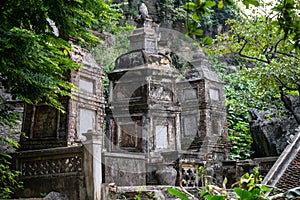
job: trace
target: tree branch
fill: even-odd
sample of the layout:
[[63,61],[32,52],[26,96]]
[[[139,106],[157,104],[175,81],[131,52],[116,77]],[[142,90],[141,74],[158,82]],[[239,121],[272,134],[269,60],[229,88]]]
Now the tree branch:
[[300,58],[299,58],[291,53],[285,53],[277,51],[277,48],[280,42],[284,40],[284,38],[282,38],[278,41],[277,41],[274,47],[274,53],[276,53],[287,56],[292,57],[298,60],[300,60]]
[[247,40],[243,40],[245,41],[242,47],[239,51],[238,53],[240,56],[248,59],[260,61],[265,63],[270,64],[270,61],[261,59],[260,58],[248,56],[244,54],[242,54],[242,52],[247,44],[249,42]]

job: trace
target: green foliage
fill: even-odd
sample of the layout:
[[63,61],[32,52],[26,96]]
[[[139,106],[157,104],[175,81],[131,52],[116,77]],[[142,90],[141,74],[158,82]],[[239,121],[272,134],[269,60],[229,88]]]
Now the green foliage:
[[[236,19],[227,20],[227,24],[230,25],[229,33],[218,35],[214,48],[209,49],[220,54],[232,53],[247,60],[251,60],[252,64],[248,65],[241,62],[237,63],[240,69],[233,69],[234,73],[227,74],[225,66],[221,66],[217,63],[216,65],[223,79],[226,83],[226,93],[227,117],[229,134],[229,138],[232,142],[231,157],[235,159],[241,159],[248,158],[251,154],[250,148],[252,140],[250,136],[248,120],[248,108],[256,108],[260,110],[276,110],[284,105],[291,111],[284,99],[285,95],[291,94],[296,95],[300,95],[299,53],[295,45],[295,37],[296,33],[286,34],[278,24],[278,19],[273,16],[278,16],[282,14],[282,10],[275,9],[276,5],[270,5],[274,8],[269,13],[259,14],[253,14]],[[254,1],[243,1],[246,6],[250,4],[257,6],[264,6]],[[275,112],[280,115],[281,113]]]
[[[265,101],[266,105],[273,105],[276,101],[281,100],[284,106],[293,113],[293,110],[285,100],[285,96],[291,94],[296,95],[300,95],[300,75],[299,66],[300,56],[299,52],[295,46],[294,38],[296,34],[291,34],[286,36],[283,30],[277,26],[278,21],[271,18],[268,16],[262,16],[259,14],[250,18],[242,18],[239,20],[229,20],[230,28],[229,34],[218,36],[216,43],[216,51],[219,53],[225,53],[232,52],[248,60],[252,60],[256,67],[245,68],[245,78],[254,82],[256,86],[256,96]],[[278,15],[278,12],[271,11],[270,15]],[[300,119],[294,114],[296,120],[300,124]]]
[[[287,42],[287,41],[291,42],[292,48],[299,52],[300,42],[300,20],[299,13],[300,5],[299,1],[293,0],[281,0],[275,2],[271,7],[272,12],[268,13],[263,13],[275,29],[278,29],[278,33],[284,33],[282,39]],[[193,34],[194,31],[198,29],[198,23],[194,23],[202,19],[205,15],[209,15],[210,11],[209,9],[217,4],[218,9],[222,9],[226,6],[231,6],[235,3],[231,0],[208,1],[196,0],[191,2],[187,2],[183,7],[192,12],[192,19],[188,20],[187,26],[189,34]],[[248,9],[250,5],[257,7],[265,7],[266,3],[264,1],[254,0],[242,0],[242,2]],[[267,3],[269,7],[271,3]],[[254,36],[253,39],[257,39]],[[244,28],[243,30],[248,30]],[[269,33],[268,31],[264,33]]]
[[[208,3],[208,6],[203,1],[195,1],[186,3],[185,8],[192,12],[193,17],[186,22],[186,26],[189,30],[189,34],[202,35],[203,33],[202,29],[208,29],[216,24],[221,23],[228,19],[229,33],[225,33],[217,37],[214,48],[209,49],[221,54],[233,52],[246,59],[251,60],[256,67],[246,67],[243,63],[239,62],[239,66],[242,70],[238,69],[234,69],[234,73],[227,74],[226,70],[226,66],[220,66],[220,63],[215,64],[220,75],[226,83],[225,89],[227,110],[227,116],[229,135],[229,139],[232,141],[231,154],[232,159],[242,159],[249,158],[251,154],[251,145],[252,141],[248,121],[248,108],[256,108],[260,110],[270,109],[275,109],[283,105],[281,101],[286,94],[300,95],[299,52],[297,48],[299,41],[299,23],[295,24],[295,22],[299,22],[299,16],[294,15],[299,11],[299,3],[292,1],[279,1],[276,5],[268,4],[272,8],[269,13],[261,15],[241,16],[236,19],[236,13],[225,6],[234,6],[233,1],[216,1],[218,6],[209,7],[212,3]],[[250,5],[265,7],[264,3],[256,0],[244,0],[243,3],[248,9]],[[213,41],[206,37],[200,43],[200,45],[211,45]],[[214,13],[225,13],[218,18],[220,21],[214,19]],[[290,22],[288,25],[284,23]],[[283,104],[287,107],[287,103]]]
[[232,159],[245,159],[250,157],[251,153],[251,149],[252,139],[250,133],[250,129],[248,121],[249,114],[248,113],[248,109],[251,104],[255,104],[255,102],[250,102],[251,98],[250,98],[254,88],[255,88],[251,81],[247,81],[241,77],[241,73],[236,72],[228,75],[225,78],[226,85],[225,86],[226,101],[227,111],[227,118],[229,139],[232,143],[230,154]]
[[1,105],[0,103],[0,143],[1,147],[0,154],[0,198],[9,198],[12,193],[17,189],[22,187],[22,183],[16,180],[19,174],[19,172],[10,169],[11,156],[6,153],[11,152],[20,145],[18,143],[14,138],[14,136],[19,133],[14,133],[14,128],[17,124],[20,119],[20,113],[16,112],[12,106],[8,104],[4,104],[0,98]]
[[22,187],[22,183],[18,182],[16,179],[19,174],[19,172],[12,170],[9,168],[10,162],[9,162],[11,158],[10,156],[6,154],[0,153],[0,198],[9,198],[12,193],[17,189]]
[[70,59],[64,52],[68,52],[71,50],[68,43],[61,39],[39,34],[38,35],[31,31],[25,29],[15,28],[10,29],[10,30],[2,32],[2,36],[0,40],[0,52],[3,57],[1,59],[1,74],[0,81],[7,90],[16,97],[28,103],[35,104],[42,102],[46,102],[56,107],[61,107],[56,97],[61,96],[70,95],[68,91],[72,88],[72,85],[65,80],[64,76],[66,71],[73,69],[77,69],[79,66]]
[[[92,34],[90,30],[107,31],[113,32],[118,30],[117,23],[122,14],[121,10],[117,8],[111,8],[109,4],[102,0],[71,0],[67,1],[57,0],[5,0],[0,2],[0,73],[1,71],[0,81],[5,90],[10,93],[13,97],[31,104],[35,104],[44,103],[59,109],[63,109],[57,98],[64,96],[71,97],[71,91],[75,87],[70,83],[69,70],[77,70],[80,66],[71,59],[70,56],[72,50],[69,40],[85,46],[95,45],[101,41],[99,38]],[[0,198],[7,198],[19,187],[19,183],[15,180],[19,173],[9,169],[9,156],[5,152],[0,155]],[[2,127],[12,127],[17,119],[17,114],[7,108],[8,103],[0,100],[0,123]],[[1,134],[0,138],[1,142],[13,148],[17,145],[10,133]]]
[[167,188],[168,192],[173,195],[180,198],[180,199],[185,200],[189,200],[188,196],[184,193],[174,188],[168,187]]
[[292,44],[295,50],[299,52],[300,46],[300,17],[299,13],[300,7],[300,2],[296,0],[283,0],[285,1],[280,1],[273,7],[273,11],[277,12],[277,21],[274,22],[274,25],[277,25],[279,28],[279,30],[284,32],[284,39],[289,39],[290,37],[293,42]]
[[203,46],[214,44],[211,37],[214,37],[216,33],[212,33],[212,28],[217,30],[219,27],[219,25],[225,26],[225,20],[234,18],[233,19],[237,17],[236,11],[238,11],[238,9],[235,5],[232,0],[201,1],[195,0],[197,1],[187,2],[183,7],[190,12],[191,17],[186,21],[187,35],[191,35],[202,36],[204,31],[209,34],[201,40],[199,44]]
[[[70,90],[73,88],[66,77],[66,72],[79,68],[80,66],[70,59],[71,46],[68,42],[69,38],[84,44],[90,43],[95,44],[101,41],[88,30],[94,28],[111,31],[116,24],[116,21],[120,15],[116,10],[111,9],[109,5],[100,0],[94,1],[79,1],[75,0],[69,1],[35,1],[29,0],[23,1],[15,0],[13,1],[4,1],[0,6],[0,20],[1,26],[0,30],[1,76],[0,80],[7,91],[20,99],[33,104],[44,102],[57,108],[62,108],[57,100],[58,96],[70,96]],[[56,27],[48,21],[52,20]],[[52,31],[57,28],[56,33]]]
[[[216,2],[214,1],[205,1],[199,0],[201,1],[195,0],[197,1],[187,2],[184,6],[184,8],[189,11],[192,12],[191,16],[191,20],[187,20],[186,23],[186,27],[188,30],[187,36],[188,35],[195,35],[200,36],[203,34],[203,30],[198,28],[199,24],[197,22],[201,20],[205,16],[209,16],[211,12],[210,8],[214,7],[216,4]],[[209,40],[206,39],[206,44],[208,44]]]
[[44,198],[45,196],[46,198],[47,194],[46,192],[42,192],[41,194],[40,192],[40,196]]
[[[217,6],[212,7],[210,10],[210,15],[204,15],[200,21],[199,20],[200,26],[200,28],[206,31],[211,37],[215,37],[216,34],[219,34],[218,31],[223,31],[227,29],[229,25],[226,25],[226,21],[229,19],[234,19],[239,18],[239,14],[240,10],[235,4],[231,4],[224,7],[220,8]],[[219,5],[222,1],[219,1],[218,4]],[[221,28],[224,30],[217,30]],[[212,43],[213,42],[209,43],[212,44]],[[206,45],[208,44],[203,44]]]
[[[234,193],[235,191],[236,195],[232,197],[229,197],[225,187],[226,183],[226,177],[223,184],[223,188],[220,188],[216,186],[212,185],[207,185],[204,190],[200,190],[200,197],[197,199],[217,200],[234,199],[247,200],[264,199],[268,199],[265,195],[266,192],[271,192],[270,188],[266,186],[261,184],[262,179],[257,168],[254,168],[254,170],[253,174],[246,173],[245,175],[241,177],[239,184],[238,182],[238,187],[234,187]],[[189,193],[185,193],[178,190],[174,188],[167,188],[168,192],[173,195],[183,200],[188,200],[190,195]]]
[[253,174],[246,173],[245,175],[241,177],[239,184],[240,187],[233,188],[238,197],[238,199],[245,200],[265,199],[267,199],[265,196],[265,192],[269,192],[271,191],[269,187],[266,186],[261,184],[262,182],[262,178],[259,174],[258,168],[254,168],[254,170]]
[[171,22],[183,21],[186,19],[187,15],[187,13],[185,9],[183,9],[183,7],[184,1],[180,0],[161,0],[163,1],[158,1],[158,18],[163,21],[173,21]]
[[128,39],[128,34],[129,36],[131,32],[133,28],[134,27],[128,26],[122,32],[117,34],[113,36],[113,35],[108,36],[104,43],[100,44],[93,48],[92,52],[94,56],[97,63],[101,63],[102,66],[105,72],[106,72],[106,75],[103,82],[104,94],[108,93],[109,84],[109,80],[107,76],[107,73],[111,72],[114,69],[115,61],[119,56],[130,51],[130,43]]

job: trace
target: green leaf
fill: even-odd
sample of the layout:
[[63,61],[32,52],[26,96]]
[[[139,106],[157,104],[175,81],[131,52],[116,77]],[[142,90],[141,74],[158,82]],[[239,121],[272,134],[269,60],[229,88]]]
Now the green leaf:
[[224,5],[223,0],[220,0],[218,4],[218,8],[221,9],[225,6]]
[[226,190],[226,185],[228,181],[227,177],[225,177],[222,184],[224,190],[225,188]]
[[261,190],[267,192],[271,192],[271,190],[268,186],[264,185],[262,185],[261,188]]
[[196,11],[192,14],[192,19],[195,21],[197,21],[201,19],[202,17],[200,13]]
[[187,2],[184,6],[185,9],[190,10],[195,10],[197,8],[197,4],[196,4],[193,2]]
[[255,5],[253,6],[258,7],[260,5],[258,0],[249,0],[250,2],[250,4]]
[[203,38],[202,43],[204,45],[212,45],[213,43],[213,39],[211,37],[205,36],[207,37]]
[[223,0],[224,7],[225,6],[233,5],[234,1],[233,3],[233,0]]
[[210,200],[225,200],[225,197],[223,196],[214,195]]
[[257,7],[260,5],[258,0],[243,0],[243,4],[245,5],[247,9],[249,9],[249,5],[251,4]]
[[251,192],[248,191],[241,188],[234,188],[235,193],[238,195],[241,200],[249,200],[253,199],[252,196]]
[[206,1],[205,4],[206,7],[212,7],[216,5],[216,2],[214,1]]
[[195,30],[194,30],[193,34],[197,35],[198,36],[204,35],[203,34],[203,30],[201,29],[197,29]]
[[173,195],[182,199],[183,200],[189,200],[189,198],[185,195],[187,194],[183,194],[185,193],[179,191],[179,190],[169,187],[167,187],[168,192]]

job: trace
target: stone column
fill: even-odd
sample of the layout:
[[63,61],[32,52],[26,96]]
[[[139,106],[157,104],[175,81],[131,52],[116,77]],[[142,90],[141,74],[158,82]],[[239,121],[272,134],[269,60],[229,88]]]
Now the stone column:
[[175,125],[176,131],[175,129],[176,133],[176,150],[179,151],[181,150],[181,129],[180,116],[180,112],[176,112],[176,117],[175,121],[176,120],[175,124],[177,125]]
[[87,195],[88,199],[95,200],[100,200],[101,198],[101,194],[102,174],[102,170],[101,145],[102,147],[101,140],[101,135],[95,133],[90,130],[88,132],[83,134],[86,138],[86,141],[82,141],[85,148],[84,151],[84,172],[86,184],[87,191]]

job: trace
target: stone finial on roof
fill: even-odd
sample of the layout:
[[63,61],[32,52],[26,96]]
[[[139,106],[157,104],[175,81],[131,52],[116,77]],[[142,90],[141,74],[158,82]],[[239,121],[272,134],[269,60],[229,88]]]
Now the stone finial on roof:
[[145,18],[149,18],[148,10],[147,6],[143,3],[141,3],[141,5],[139,7],[139,14],[143,17],[141,18],[147,19]]
[[139,7],[139,14],[135,19],[136,24],[137,22],[137,27],[129,37],[131,49],[132,51],[139,50],[143,50],[147,53],[156,54],[157,52],[157,39],[158,39],[157,35],[155,31],[151,26],[152,22],[152,20],[149,16],[147,7],[143,2]]
[[137,28],[146,27],[151,27],[151,24],[152,20],[150,16],[149,15],[147,6],[143,3],[141,3],[138,9],[139,13],[139,14],[134,20],[137,24]]

